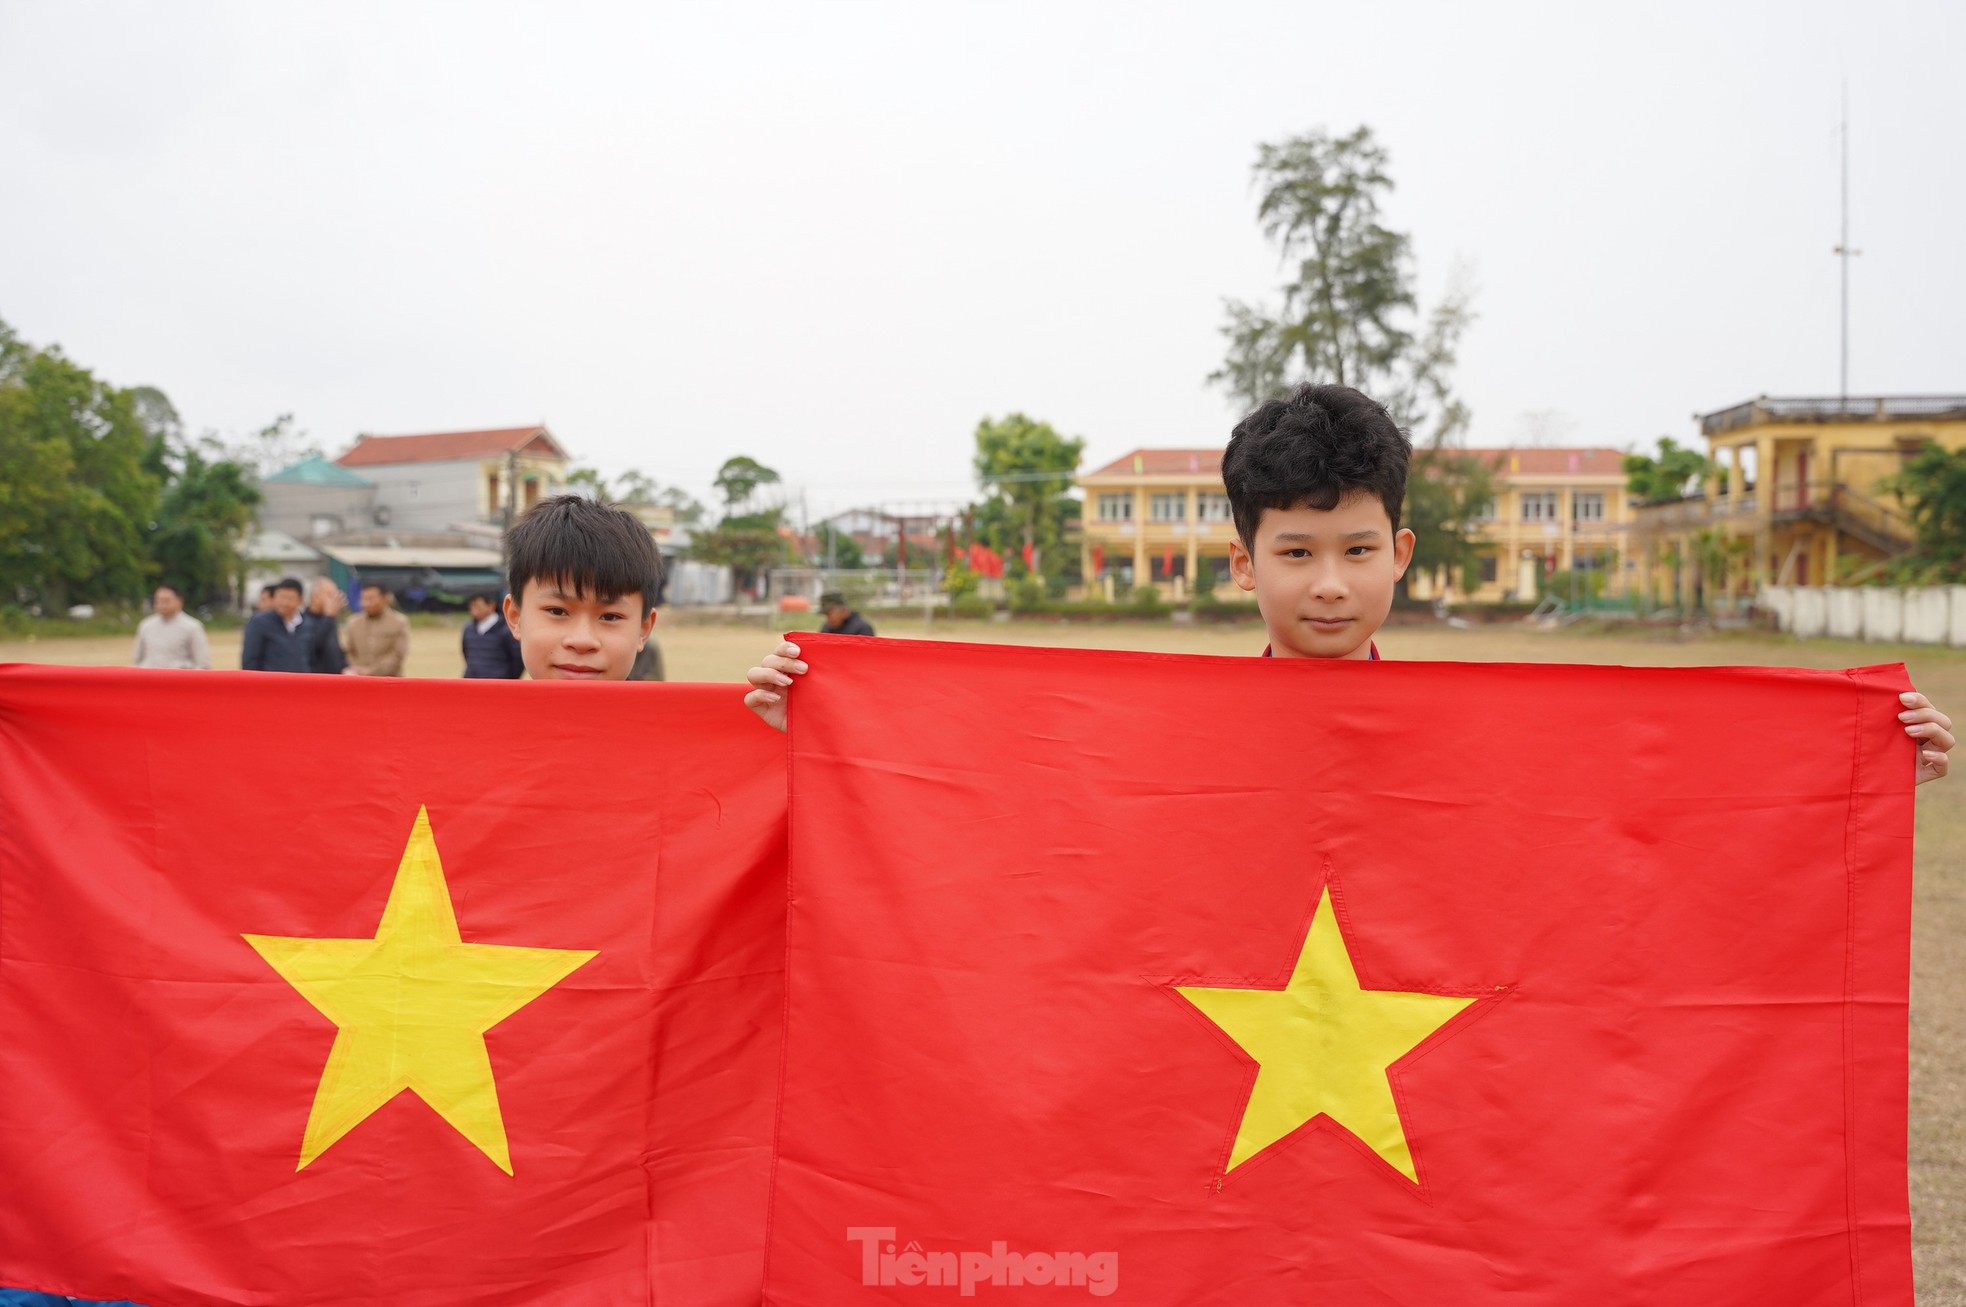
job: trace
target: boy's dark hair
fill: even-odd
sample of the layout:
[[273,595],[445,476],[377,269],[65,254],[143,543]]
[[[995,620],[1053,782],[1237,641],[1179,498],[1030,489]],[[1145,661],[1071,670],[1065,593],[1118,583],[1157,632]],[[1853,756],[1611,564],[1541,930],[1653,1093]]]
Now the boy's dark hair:
[[297,594],[304,594],[304,589],[301,582],[297,578],[287,577],[281,579],[269,588],[274,591],[283,590],[290,590]]
[[391,597],[391,592],[386,585],[378,581],[368,580],[361,583],[361,591],[374,590],[379,592],[386,598]]
[[1264,510],[1303,507],[1329,511],[1351,493],[1368,492],[1383,502],[1394,529],[1398,529],[1411,455],[1411,443],[1383,406],[1350,386],[1304,384],[1287,398],[1267,402],[1243,418],[1234,429],[1223,456],[1222,473],[1236,527],[1245,547],[1253,547],[1257,525]]
[[584,598],[590,591],[604,603],[635,592],[641,596],[644,616],[651,610],[661,585],[662,561],[648,529],[629,512],[572,494],[542,499],[513,525],[506,537],[508,587],[515,603],[523,604],[523,589],[528,581],[556,581]]
[[489,591],[479,590],[466,595],[466,604],[481,601],[492,607],[497,607],[497,600]]
[[158,581],[153,588],[153,595],[156,590],[168,590],[182,602],[184,596],[183,592],[178,586],[168,581]]

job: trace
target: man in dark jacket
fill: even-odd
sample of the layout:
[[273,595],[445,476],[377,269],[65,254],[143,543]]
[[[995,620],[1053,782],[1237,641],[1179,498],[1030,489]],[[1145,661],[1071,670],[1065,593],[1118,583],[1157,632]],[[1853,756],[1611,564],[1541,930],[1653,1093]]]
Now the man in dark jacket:
[[524,673],[521,647],[500,613],[493,597],[485,592],[470,595],[467,602],[468,620],[463,630],[461,643],[464,662],[463,677],[477,679],[519,679]]
[[838,592],[829,592],[821,595],[821,605],[825,620],[820,633],[872,636],[876,633],[870,623],[848,605],[843,594]]
[[255,613],[245,627],[241,666],[244,670],[306,672],[310,670],[307,636],[303,630],[302,587],[299,580],[289,577],[276,582],[272,607]]
[[311,591],[301,630],[307,641],[310,670],[315,673],[340,674],[347,668],[347,662],[341,647],[338,616],[346,607],[346,597],[331,577],[316,578]]

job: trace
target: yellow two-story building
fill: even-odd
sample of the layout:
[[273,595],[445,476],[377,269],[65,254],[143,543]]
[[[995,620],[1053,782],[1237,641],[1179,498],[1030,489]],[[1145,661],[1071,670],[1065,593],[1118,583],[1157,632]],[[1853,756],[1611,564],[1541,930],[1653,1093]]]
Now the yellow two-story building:
[[[1479,583],[1470,594],[1462,577],[1415,577],[1412,588],[1419,598],[1441,594],[1479,601],[1534,598],[1541,578],[1563,571],[1605,570],[1605,592],[1623,591],[1630,520],[1620,451],[1606,448],[1516,448],[1468,451],[1491,462],[1496,493],[1487,513],[1475,524]],[[1220,471],[1221,449],[1138,449],[1077,479],[1085,494],[1082,540],[1083,574],[1093,588],[1109,575],[1119,588],[1148,581],[1176,599],[1193,589],[1193,579],[1207,569],[1223,598],[1241,593],[1226,585],[1229,548],[1235,529]]]
[[1952,451],[1966,448],[1966,395],[1827,398],[1759,398],[1698,417],[1715,470],[1699,494],[1639,507],[1633,522],[1634,546],[1644,560],[1646,585],[1658,603],[1686,605],[1705,599],[1744,600],[1762,584],[1815,585],[1857,582],[1912,547],[1913,531],[1902,506],[1883,484],[1917,450],[1934,443]]
[[1489,460],[1494,494],[1487,511],[1472,524],[1477,566],[1472,591],[1461,577],[1417,578],[1412,590],[1422,598],[1441,593],[1478,602],[1530,601],[1546,588],[1559,595],[1590,595],[1595,574],[1602,574],[1595,587],[1603,594],[1620,594],[1626,589],[1630,513],[1620,450],[1604,447],[1556,448],[1524,447],[1466,451]]
[[1139,449],[1077,479],[1085,495],[1082,525],[1082,573],[1090,589],[1102,585],[1101,577],[1111,575],[1120,587],[1152,582],[1176,598],[1192,591],[1194,578],[1208,567],[1218,584],[1226,584],[1229,544],[1236,533],[1220,471],[1221,448],[1205,449]]

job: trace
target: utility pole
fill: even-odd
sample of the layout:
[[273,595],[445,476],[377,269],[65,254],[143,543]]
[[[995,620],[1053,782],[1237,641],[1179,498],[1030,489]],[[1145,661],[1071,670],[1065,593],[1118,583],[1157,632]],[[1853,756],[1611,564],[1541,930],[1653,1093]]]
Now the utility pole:
[[509,548],[507,542],[516,514],[517,480],[517,465],[518,451],[515,447],[507,453],[505,460],[505,488],[504,501],[501,513],[500,551],[501,557],[501,572],[509,572]]
[[1839,409],[1848,409],[1849,318],[1849,290],[1850,260],[1863,252],[1851,247],[1849,233],[1849,196],[1848,179],[1849,145],[1847,78],[1842,85],[1842,108],[1840,128],[1841,164],[1841,240],[1833,251],[1840,261],[1841,279],[1840,324],[1840,362]]

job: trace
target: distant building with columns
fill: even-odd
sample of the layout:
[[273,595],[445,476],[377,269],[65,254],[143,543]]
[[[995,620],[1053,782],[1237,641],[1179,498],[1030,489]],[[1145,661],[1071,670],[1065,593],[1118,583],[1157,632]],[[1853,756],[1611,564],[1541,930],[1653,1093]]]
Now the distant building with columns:
[[1113,575],[1120,587],[1153,582],[1174,595],[1188,592],[1200,568],[1214,568],[1224,598],[1240,592],[1227,584],[1229,545],[1236,533],[1220,471],[1222,449],[1138,449],[1077,479],[1086,496],[1082,522],[1082,566],[1088,587],[1099,587],[1101,573]]
[[[1620,451],[1612,448],[1536,448],[1470,449],[1491,464],[1495,496],[1472,527],[1476,559],[1473,577],[1413,577],[1412,593],[1425,599],[1441,592],[1483,602],[1535,597],[1539,577],[1567,571],[1605,570],[1604,591],[1621,592],[1629,569],[1622,565],[1630,518]],[[1089,587],[1099,586],[1101,573],[1114,577],[1117,589],[1147,580],[1175,598],[1190,590],[1200,569],[1213,569],[1217,596],[1230,599],[1242,594],[1227,580],[1228,556],[1235,529],[1220,469],[1222,449],[1138,449],[1077,479],[1084,492],[1082,563]]]
[[1633,545],[1650,599],[1663,605],[1688,606],[1714,600],[1745,602],[1761,585],[1810,586],[1862,583],[1914,547],[1914,530],[1903,505],[1888,488],[1888,481],[1912,455],[1933,444],[1954,452],[1966,448],[1966,394],[1914,396],[1762,397],[1697,417],[1712,463],[1711,474],[1695,494],[1640,505],[1634,516]]

